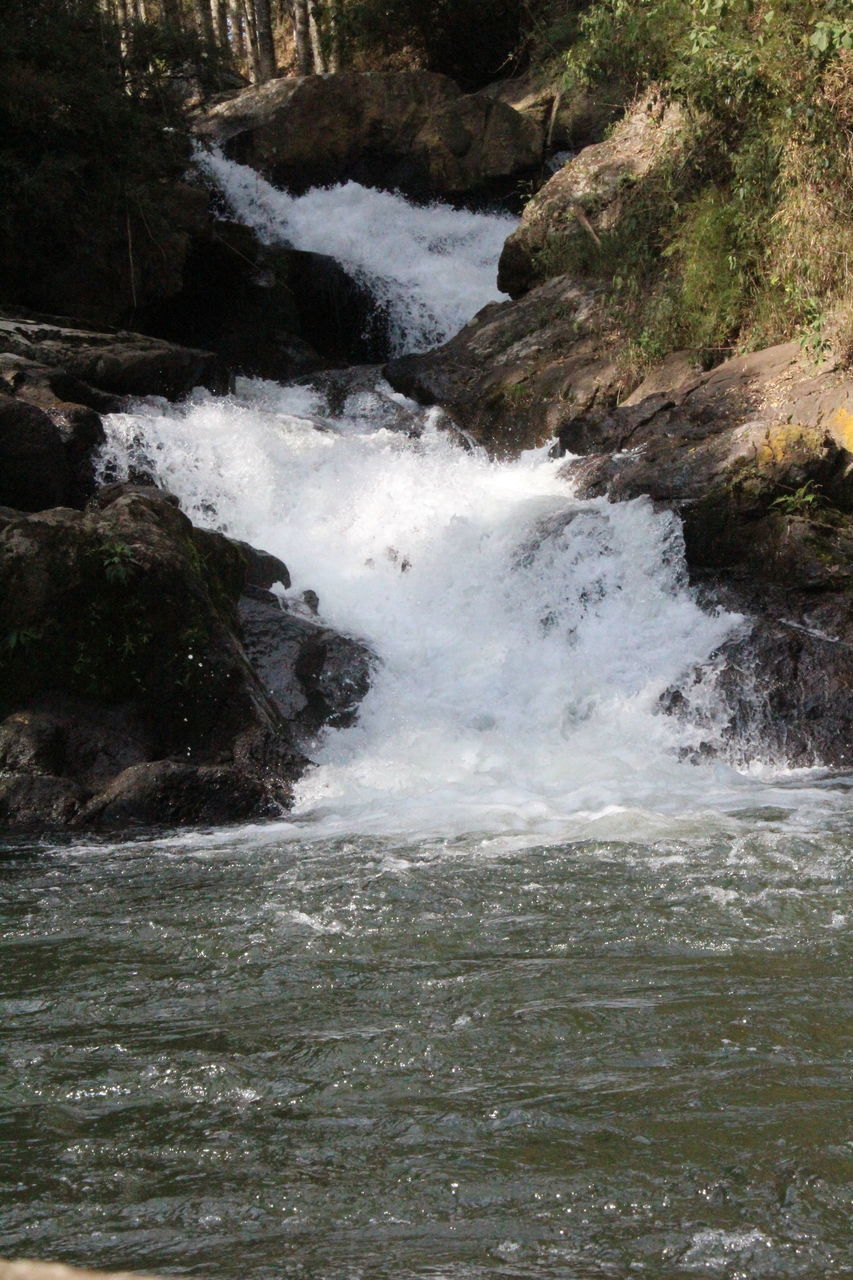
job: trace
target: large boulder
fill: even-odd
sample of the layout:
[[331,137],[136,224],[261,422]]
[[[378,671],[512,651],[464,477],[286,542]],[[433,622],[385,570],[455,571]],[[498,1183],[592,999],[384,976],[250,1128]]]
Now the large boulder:
[[205,234],[194,239],[187,255],[182,288],[178,293],[138,313],[141,326],[171,341],[187,343],[215,353],[233,372],[286,381],[340,362],[382,358],[389,351],[387,325],[367,287],[357,281],[331,256],[262,243],[250,228],[232,221],[214,219]]
[[277,79],[247,90],[200,115],[193,126],[200,137],[223,146],[228,155],[257,169],[276,184],[295,190],[352,179],[416,195],[461,195],[505,184],[536,170],[542,160],[542,128],[501,101],[484,95],[465,95],[450,78],[422,71],[395,73],[357,73]]
[[[82,512],[62,507],[31,514],[0,510],[0,822],[11,828],[90,827],[244,819],[281,811],[290,801],[293,784],[308,762],[299,744],[306,738],[305,706],[289,709],[276,701],[253,666],[244,646],[237,605],[243,590],[266,599],[269,585],[288,582],[287,568],[277,559],[213,532],[196,529],[166,494],[130,485],[116,485]],[[347,644],[325,628],[325,656],[316,667],[317,637],[292,643],[286,657],[302,674],[308,706],[312,679],[326,701],[312,700],[313,730],[325,723],[342,723],[366,689],[366,681],[336,685],[334,647]]]
[[600,140],[618,110],[619,94],[594,95],[582,86],[566,89],[559,76],[550,77],[536,70],[504,80],[496,81],[480,91],[478,95],[502,102],[534,123],[541,133],[543,150],[547,162],[550,155],[567,151],[575,152]]
[[614,404],[619,393],[627,390],[614,335],[608,330],[597,294],[565,275],[547,282],[516,301],[488,304],[451,341],[429,352],[392,359],[383,370],[392,387],[421,403],[444,407],[459,426],[494,455],[505,456],[548,442],[567,414],[576,415],[597,406]]
[[570,272],[600,249],[602,238],[612,234],[634,199],[637,189],[650,185],[656,175],[683,159],[687,143],[684,115],[678,104],[647,95],[632,107],[604,141],[587,146],[560,168],[527,204],[519,226],[507,239],[499,263],[498,288],[516,298],[547,277]]

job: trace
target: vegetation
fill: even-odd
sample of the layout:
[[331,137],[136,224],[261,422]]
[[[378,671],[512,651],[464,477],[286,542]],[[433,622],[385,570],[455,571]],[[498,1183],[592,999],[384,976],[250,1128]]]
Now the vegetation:
[[[694,347],[709,363],[736,349],[758,346],[796,333],[815,356],[830,348],[853,360],[853,24],[849,0],[439,0],[428,6],[420,0],[8,0],[0,55],[0,267],[6,302],[133,322],[140,280],[151,279],[153,295],[183,253],[173,246],[184,220],[177,194],[189,154],[182,124],[185,105],[211,92],[286,71],[423,67],[453,75],[470,89],[531,64],[543,79],[558,77],[565,94],[586,92],[618,109],[652,86],[686,107],[690,136],[683,159],[627,195],[620,225],[605,235],[551,242],[539,263],[543,276],[567,270],[610,281],[610,310],[625,334],[631,361],[642,368],[676,347]],[[102,317],[105,292],[116,295],[115,313]]]
[[[687,162],[628,197],[625,217],[616,232],[583,247],[578,269],[613,280],[610,308],[629,340],[632,362],[643,368],[677,347],[696,348],[710,363],[737,349],[750,349],[797,334],[815,357],[831,348],[845,360],[853,359],[853,16],[848,0],[595,0],[566,19],[563,7],[539,35],[539,58],[553,74],[558,65],[565,91],[615,96],[624,104],[651,86],[684,104],[688,114]],[[541,262],[543,274],[553,274],[560,261],[558,245]],[[569,35],[570,43],[557,54],[555,31]]]

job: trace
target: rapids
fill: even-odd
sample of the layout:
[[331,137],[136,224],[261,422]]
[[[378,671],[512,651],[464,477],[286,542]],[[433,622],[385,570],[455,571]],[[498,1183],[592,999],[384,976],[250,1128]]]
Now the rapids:
[[[0,1036],[8,1069],[0,1097],[0,1253],[225,1280],[771,1280],[850,1275],[843,1126],[848,1090],[842,1023],[848,909],[844,878],[851,847],[850,780],[768,759],[757,742],[747,763],[701,756],[702,744],[720,745],[726,716],[711,678],[701,726],[662,714],[661,695],[705,664],[742,618],[700,610],[686,581],[679,521],[645,503],[578,502],[544,450],[499,465],[375,378],[332,411],[321,381],[292,387],[245,379],[227,398],[198,392],[179,407],[151,399],[109,419],[104,477],[151,471],[193,518],[281,555],[294,578],[289,597],[315,588],[324,619],[369,641],[380,662],[356,726],[320,739],[292,815],[254,826],[117,840],[15,841],[0,856]],[[395,319],[398,351],[439,341],[494,296],[494,262],[508,226],[504,217],[409,207],[402,198],[349,185],[292,199],[216,155],[202,158],[232,210],[267,237],[333,253],[370,285]]]

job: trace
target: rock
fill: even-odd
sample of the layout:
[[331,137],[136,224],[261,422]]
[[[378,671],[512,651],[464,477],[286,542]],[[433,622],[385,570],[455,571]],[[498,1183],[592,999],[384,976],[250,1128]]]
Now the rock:
[[30,772],[0,775],[0,823],[8,829],[29,830],[41,830],[72,825],[85,801],[85,791],[71,780]]
[[193,387],[201,385],[218,392],[228,391],[230,382],[229,374],[217,356],[210,352],[176,345],[140,334],[121,331],[101,332],[53,318],[0,312],[0,351],[22,357],[28,361],[60,370],[65,374],[102,392],[123,396],[158,395],[173,399],[186,395]]
[[129,1272],[104,1272],[72,1267],[57,1263],[36,1261],[31,1259],[9,1260],[0,1258],[0,1280],[154,1280],[154,1278]]
[[[721,670],[715,682],[729,712],[724,735],[737,758],[769,757],[795,767],[828,766],[848,768],[853,764],[853,629],[850,606],[851,581],[848,573],[845,590],[813,599],[786,592],[777,596],[762,594],[753,598],[748,626],[714,656]],[[691,700],[701,701],[704,675],[688,688],[684,712],[697,714]],[[850,550],[848,530],[848,570]]]
[[464,95],[452,79],[426,71],[393,73],[353,73],[272,80],[218,104],[197,118],[194,127],[198,136],[224,146],[228,156],[253,166],[276,184],[297,191],[350,179],[418,196],[463,194],[492,188],[536,169],[541,160],[542,128],[501,101],[478,95]]
[[677,103],[665,103],[649,94],[631,108],[606,140],[586,147],[563,166],[527,204],[520,225],[507,239],[499,261],[498,287],[515,299],[531,288],[537,281],[572,270],[573,259],[588,256],[589,243],[600,244],[601,238],[614,230],[627,206],[629,193],[640,184],[647,184],[654,175],[683,156],[686,145],[684,115]]
[[75,408],[84,407],[101,414],[122,411],[126,406],[126,398],[101,391],[55,367],[37,362],[5,351],[0,356],[0,391],[31,403],[47,411],[68,405]]
[[61,772],[65,754],[65,727],[61,719],[49,713],[29,711],[13,714],[0,724],[0,771],[28,770],[37,773],[52,774]]
[[279,805],[260,779],[251,777],[232,767],[195,766],[163,760],[134,765],[123,772],[101,793],[88,803],[76,819],[76,824],[87,827],[166,826],[237,821],[267,816],[279,812],[287,797],[284,787]]
[[[258,815],[283,802],[305,762],[250,665],[239,638],[236,603],[248,575],[248,554],[219,534],[197,530],[165,497],[124,486],[109,505],[81,512],[64,508],[3,518],[0,539],[0,714],[7,715],[0,736],[3,764],[21,778],[52,774],[71,784],[79,812],[46,806],[42,822],[106,823],[125,811],[109,787],[130,768],[165,761],[215,771],[162,791],[164,821],[209,812],[197,798],[208,783],[217,796],[210,810],[222,818],[231,802],[235,817],[245,816],[250,796]],[[24,822],[47,784],[33,792],[24,788],[18,809],[8,806],[7,820]],[[242,782],[217,771],[235,770]],[[132,803],[144,808],[138,787]],[[160,795],[160,782],[144,794]]]
[[[62,507],[31,514],[0,507],[0,717],[0,822],[13,829],[219,822],[266,816],[289,805],[293,784],[308,763],[301,746],[324,725],[350,724],[368,685],[372,655],[361,645],[321,625],[286,615],[267,587],[278,581],[289,586],[287,567],[278,558],[212,531],[195,529],[170,496],[150,487],[120,483],[100,492],[84,512]],[[241,614],[247,620],[245,647],[237,606]],[[256,613],[268,620],[265,627],[252,625]]]
[[520,76],[496,82],[479,91],[479,95],[502,102],[526,118],[532,120],[541,132],[543,154],[566,150],[577,151],[600,140],[615,114],[617,98],[609,94],[606,100],[593,96],[583,87],[567,91],[558,80],[543,80],[538,72],[530,72]]
[[286,590],[291,584],[291,577],[286,565],[277,557],[268,552],[253,547],[249,544],[238,540],[233,540],[246,557],[246,575],[244,589],[251,587],[268,591],[274,584],[281,584]]
[[[57,494],[54,500],[42,501],[34,508],[26,498],[7,497],[8,502],[23,509],[36,509],[55,502],[61,505],[82,506],[95,490],[94,464],[97,451],[106,439],[100,417],[92,406],[97,403],[102,410],[119,408],[124,403],[114,397],[110,397],[61,372],[14,355],[0,355],[0,398],[6,401],[6,393],[22,405],[21,413],[16,415],[7,403],[5,413],[8,451],[13,435],[20,441],[20,431],[27,421],[31,425],[26,431],[30,439],[36,418],[22,408],[27,405],[43,413],[54,427],[56,432],[42,432],[43,442],[58,433],[65,461],[51,463],[41,450],[38,457],[27,452],[12,467],[12,473],[24,466],[28,477],[27,484],[37,493],[46,493],[45,485]],[[6,478],[11,495],[15,482],[11,472]],[[12,425],[17,418],[17,431]]]
[[635,394],[618,407],[570,417],[558,429],[558,449],[564,453],[590,455],[565,467],[582,496],[634,497],[644,494],[665,502],[708,501],[718,492],[727,512],[736,498],[746,511],[766,510],[770,503],[810,482],[845,507],[849,501],[850,467],[848,414],[853,421],[853,385],[846,374],[829,369],[816,376],[795,342],[729,360],[707,373],[694,376],[668,393],[657,393],[639,400]]
[[67,502],[71,487],[71,468],[60,430],[42,410],[8,396],[0,395],[0,504],[28,511],[35,511]]
[[[371,650],[361,642],[336,632],[309,618],[285,611],[275,599],[266,601],[244,597],[240,603],[240,616],[247,653],[267,692],[292,728],[298,745],[308,744],[321,726],[346,727],[354,722],[359,703],[369,689],[371,672],[376,660]],[[312,597],[305,612],[315,612],[319,603],[315,593],[306,593]]]
[[188,254],[182,290],[139,313],[141,326],[177,342],[189,342],[215,353],[234,372],[285,381],[328,367],[331,362],[382,359],[388,352],[388,326],[369,291],[330,256],[261,243],[249,228],[217,219],[205,235],[195,238]]
[[625,386],[615,338],[605,329],[596,291],[582,288],[569,277],[560,277],[534,289],[518,301],[489,304],[447,344],[421,355],[407,356],[390,361],[383,370],[387,379],[395,389],[423,404],[440,404],[463,430],[498,457],[546,443],[568,416],[584,412],[598,404],[612,404]]

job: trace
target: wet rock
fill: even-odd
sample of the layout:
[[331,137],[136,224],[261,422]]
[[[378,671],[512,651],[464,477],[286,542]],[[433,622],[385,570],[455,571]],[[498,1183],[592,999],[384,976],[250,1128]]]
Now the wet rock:
[[58,428],[42,410],[8,396],[0,395],[0,503],[20,510],[35,511],[67,502],[71,486],[71,470],[64,442]]
[[[63,505],[82,506],[95,490],[94,462],[97,452],[105,438],[101,419],[93,404],[113,410],[123,403],[116,398],[107,396],[61,372],[14,355],[0,355],[0,397],[13,399],[22,406],[17,430],[14,425],[16,415],[7,402],[5,411],[7,452],[25,424],[30,424],[25,433],[32,445],[32,425],[38,420],[34,414],[27,415],[24,405],[40,412],[51,422],[62,444],[64,463],[57,457],[52,460],[44,455],[43,447],[34,455],[25,449],[26,462],[21,457],[8,469],[6,479],[9,494],[21,479],[20,468],[23,463],[28,479],[24,489],[43,491],[45,487],[58,494],[55,501]],[[43,427],[40,433],[43,445],[47,438],[55,439],[55,434]],[[30,510],[30,500],[25,498],[16,505]],[[16,502],[13,496],[7,501]]]
[[787,344],[725,362],[706,374],[688,373],[678,387],[631,397],[620,406],[573,416],[561,426],[557,449],[573,455],[563,469],[580,496],[630,499],[644,495],[681,513],[690,575],[708,608],[722,607],[745,615],[746,622],[709,663],[666,699],[666,709],[702,720],[709,681],[724,698],[730,719],[723,733],[734,755],[758,751],[796,765],[850,765],[853,732],[853,380],[844,368],[813,366],[797,344]]
[[267,692],[292,728],[297,742],[307,744],[323,724],[344,728],[355,720],[359,703],[368,691],[375,655],[361,642],[337,632],[310,618],[283,610],[277,602],[245,597],[240,601],[240,617],[247,652]]
[[104,392],[57,368],[7,351],[0,354],[0,390],[47,411],[70,404],[74,408],[85,407],[99,414],[122,411],[127,405],[123,397]]
[[270,553],[256,548],[247,543],[237,540],[233,540],[246,557],[246,576],[244,590],[249,587],[261,589],[267,591],[278,583],[286,589],[291,585],[290,574],[284,562]]
[[89,801],[76,818],[76,824],[87,827],[166,826],[237,821],[271,815],[281,809],[260,779],[248,776],[242,771],[233,767],[196,766],[163,760],[134,765],[123,772],[102,792]]
[[275,556],[209,530],[195,529],[170,496],[152,487],[119,483],[100,492],[84,511],[57,508],[32,514],[0,507],[0,734],[0,822],[13,829],[219,822],[265,816],[288,807],[294,782],[309,763],[301,747],[323,726],[350,724],[368,685],[372,657],[364,646],[317,623],[283,613],[269,585],[290,585],[286,565]]
[[487,189],[536,169],[542,154],[542,127],[499,100],[480,95],[464,95],[452,80],[432,72],[353,73],[272,80],[218,104],[197,118],[194,131],[201,137],[222,144],[230,157],[253,166],[278,185],[297,191],[350,179],[412,195],[459,194]]
[[25,830],[39,830],[68,826],[75,821],[86,799],[86,792],[71,780],[27,771],[6,775],[0,774],[0,823],[10,829]]
[[[84,512],[61,508],[36,513],[8,512],[0,520],[0,715],[0,765],[19,780],[5,810],[7,823],[33,825],[39,796],[46,796],[42,824],[107,824],[129,812],[152,813],[160,801],[162,822],[222,819],[247,816],[251,805],[259,816],[287,802],[292,782],[306,762],[252,668],[241,642],[235,604],[250,574],[248,552],[217,533],[199,530],[161,493],[120,486]],[[196,769],[193,779],[168,769],[129,775],[119,787],[115,779],[138,767],[165,762]],[[282,573],[280,562],[261,553],[254,571]],[[22,778],[60,777],[62,784],[25,783]],[[209,806],[202,801],[205,786],[212,791]]]
[[331,362],[381,359],[388,351],[387,319],[376,309],[371,293],[332,257],[279,245],[264,245],[247,226],[218,219],[190,245],[181,291],[139,312],[139,323],[146,329],[174,341],[194,345],[216,353],[226,366],[238,373],[286,381],[329,366]]
[[151,499],[156,501],[161,500],[169,503],[176,508],[181,505],[178,497],[154,484],[141,483],[133,481],[120,481],[101,486],[90,501],[90,506],[99,510],[104,510],[115,502],[121,497],[134,495],[139,497]]
[[61,773],[64,761],[66,744],[65,726],[60,718],[49,713],[34,711],[24,711],[12,715],[0,724],[0,771],[24,770],[45,774]]

